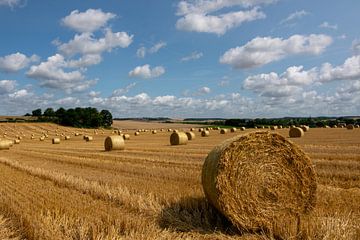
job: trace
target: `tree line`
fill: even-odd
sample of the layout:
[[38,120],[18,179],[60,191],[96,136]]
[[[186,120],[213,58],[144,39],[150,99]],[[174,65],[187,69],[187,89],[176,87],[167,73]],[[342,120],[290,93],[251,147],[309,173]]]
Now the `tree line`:
[[100,112],[95,108],[90,107],[84,108],[79,108],[81,107],[75,108],[65,109],[61,107],[55,111],[53,108],[47,108],[43,113],[41,108],[32,111],[32,115],[28,113],[24,116],[32,116],[37,117],[37,121],[44,122],[53,122],[61,125],[82,128],[94,128],[103,127],[108,128],[112,126],[113,120],[112,114],[107,110],[101,110]]

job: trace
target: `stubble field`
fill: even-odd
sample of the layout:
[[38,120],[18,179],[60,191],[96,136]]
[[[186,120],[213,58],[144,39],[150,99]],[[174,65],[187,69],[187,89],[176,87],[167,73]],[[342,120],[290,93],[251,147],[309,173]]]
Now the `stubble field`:
[[[154,134],[147,132],[134,137],[134,130],[127,130],[132,139],[126,141],[126,150],[106,152],[103,145],[105,137],[113,133],[109,130],[99,131],[96,136],[93,130],[85,130],[62,127],[51,124],[24,124],[2,123],[0,127],[0,139],[6,131],[8,139],[14,139],[16,135],[25,134],[19,145],[15,145],[9,150],[0,151],[0,239],[191,239],[269,239],[260,233],[239,233],[206,202],[201,185],[201,170],[204,159],[212,148],[223,141],[242,132],[222,134],[215,130],[211,131],[209,137],[202,137],[196,132],[196,139],[183,146],[170,146],[169,139],[170,133],[165,131]],[[318,178],[318,198],[316,208],[303,227],[303,238],[314,239],[360,239],[360,129],[327,129],[310,129],[303,138],[290,140],[299,145],[312,159]],[[59,145],[51,145],[51,138],[55,136],[55,129],[58,134],[63,133],[72,137],[66,141],[62,138]],[[74,137],[74,131],[94,136],[93,142],[85,142],[82,136]],[[134,126],[151,129],[148,125],[144,126],[138,123],[123,126],[118,122],[116,127],[120,128]],[[43,132],[49,132],[49,137],[42,142],[38,140]],[[288,129],[278,129],[278,133],[287,136]],[[154,128],[169,127],[157,124]],[[189,125],[177,127],[189,128]],[[29,138],[34,133],[34,140]]]

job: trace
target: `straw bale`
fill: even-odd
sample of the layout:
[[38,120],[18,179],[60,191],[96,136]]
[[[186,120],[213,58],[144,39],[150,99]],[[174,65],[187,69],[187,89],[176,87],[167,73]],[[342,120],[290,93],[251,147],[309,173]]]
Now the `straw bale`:
[[289,133],[289,137],[292,138],[299,138],[303,136],[304,136],[304,132],[302,128],[296,127],[292,128],[290,128]]
[[170,137],[170,144],[173,145],[183,145],[187,144],[188,140],[188,137],[186,133],[182,132],[173,132]]
[[186,134],[188,138],[188,140],[192,140],[195,139],[196,136],[195,133],[190,131],[191,132],[186,132]]
[[123,137],[118,135],[113,135],[115,136],[109,136],[105,139],[104,144],[105,149],[106,151],[117,150],[121,150],[125,149],[125,143]]
[[204,137],[208,137],[210,134],[210,132],[206,130],[204,130],[201,132],[201,136]]

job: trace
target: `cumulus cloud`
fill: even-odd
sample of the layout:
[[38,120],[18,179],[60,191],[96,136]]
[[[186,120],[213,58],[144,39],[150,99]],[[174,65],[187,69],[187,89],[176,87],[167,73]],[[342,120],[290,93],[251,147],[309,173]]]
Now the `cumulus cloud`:
[[293,35],[287,39],[267,37],[257,37],[251,40],[251,41],[240,47],[232,48],[225,52],[220,58],[220,63],[230,65],[234,68],[241,69],[257,67],[267,64],[271,62],[280,60],[290,55],[305,54],[317,55],[323,52],[332,42],[332,38],[329,36],[321,34],[312,34],[307,36],[301,35]]
[[89,9],[84,12],[80,12],[77,10],[72,11],[68,16],[64,17],[61,21],[63,25],[81,33],[88,32],[93,32],[105,26],[106,26],[107,22],[112,19],[116,17],[116,15],[112,13],[106,13],[104,12],[100,9]]
[[160,76],[164,74],[165,72],[165,68],[161,66],[157,66],[151,69],[150,65],[148,64],[146,64],[142,66],[138,66],[129,72],[129,76],[131,77],[135,77],[144,79],[155,78]]
[[190,31],[208,33],[213,33],[219,35],[223,35],[229,30],[240,25],[245,22],[253,21],[258,19],[262,19],[267,16],[257,8],[252,9],[247,11],[240,11],[227,13],[219,15],[207,15],[195,13],[188,14],[179,19],[176,24],[177,30]]
[[129,35],[125,32],[119,32],[113,33],[111,29],[105,29],[105,35],[103,38],[97,39],[94,38],[93,34],[89,33],[76,34],[74,38],[67,43],[64,43],[58,46],[58,50],[63,54],[68,57],[73,56],[77,54],[86,55],[98,55],[106,51],[110,51],[115,48],[119,47],[124,48],[128,47],[133,41],[133,35]]
[[89,54],[83,56],[78,59],[74,60],[73,59],[68,61],[68,67],[75,68],[80,68],[87,67],[93,65],[99,64],[102,60],[102,59],[101,55],[97,54]]
[[27,73],[27,76],[35,79],[40,81],[40,86],[45,87],[64,90],[69,93],[72,92],[83,91],[96,83],[96,80],[86,80],[82,72],[78,71],[64,71],[65,68],[69,67],[68,63],[67,63],[62,55],[56,53],[56,55],[49,57],[46,62],[42,62],[38,65],[31,66],[31,67]]
[[280,21],[280,24],[285,24],[297,19],[299,19],[309,14],[310,13],[304,10],[299,10],[301,11],[296,11],[292,13],[286,18]]
[[204,53],[195,51],[193,52],[189,55],[182,58],[181,57],[181,62],[184,62],[192,60],[196,60],[202,57],[204,55],[202,54]]
[[0,71],[7,72],[15,72],[19,71],[24,68],[28,67],[30,63],[36,62],[40,59],[37,55],[33,55],[29,57],[21,53],[17,52],[17,53],[12,54],[2,57],[0,57]]
[[33,95],[33,93],[30,93],[28,90],[24,89],[20,89],[22,90],[18,90],[10,94],[9,95],[10,98],[15,99],[23,98],[28,97]]
[[336,24],[332,25],[330,24],[326,21],[319,25],[320,28],[326,28],[330,29],[337,30],[338,26]]
[[203,86],[205,87],[201,87],[198,91],[199,94],[208,94],[212,91],[211,90],[209,87]]
[[62,98],[55,101],[55,102],[57,105],[73,107],[78,105],[80,104],[80,100],[74,97],[64,97],[66,98]]
[[152,54],[156,53],[162,48],[166,47],[167,43],[163,41],[161,41],[151,46],[153,47],[147,48],[143,46],[138,49],[136,53],[136,54],[138,58],[143,58],[145,57],[147,53]]
[[356,55],[346,59],[344,63],[341,65],[334,67],[329,63],[324,63],[321,67],[319,73],[319,80],[323,82],[325,82],[337,80],[356,80],[360,79],[360,55]]
[[88,94],[88,96],[92,98],[99,97],[101,93],[102,92],[90,91]]
[[0,95],[5,94],[12,92],[15,88],[17,84],[15,80],[0,80]]

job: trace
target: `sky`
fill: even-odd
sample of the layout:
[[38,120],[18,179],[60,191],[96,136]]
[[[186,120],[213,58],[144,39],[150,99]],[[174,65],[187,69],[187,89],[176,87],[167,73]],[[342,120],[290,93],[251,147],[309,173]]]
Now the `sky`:
[[110,110],[113,116],[119,118],[140,117],[203,118],[256,118],[360,115],[360,0],[331,1],[321,0],[184,0],[177,1],[161,0],[93,0],[89,1],[31,0],[0,0],[0,115],[23,115],[35,109],[57,108],[93,107]]

